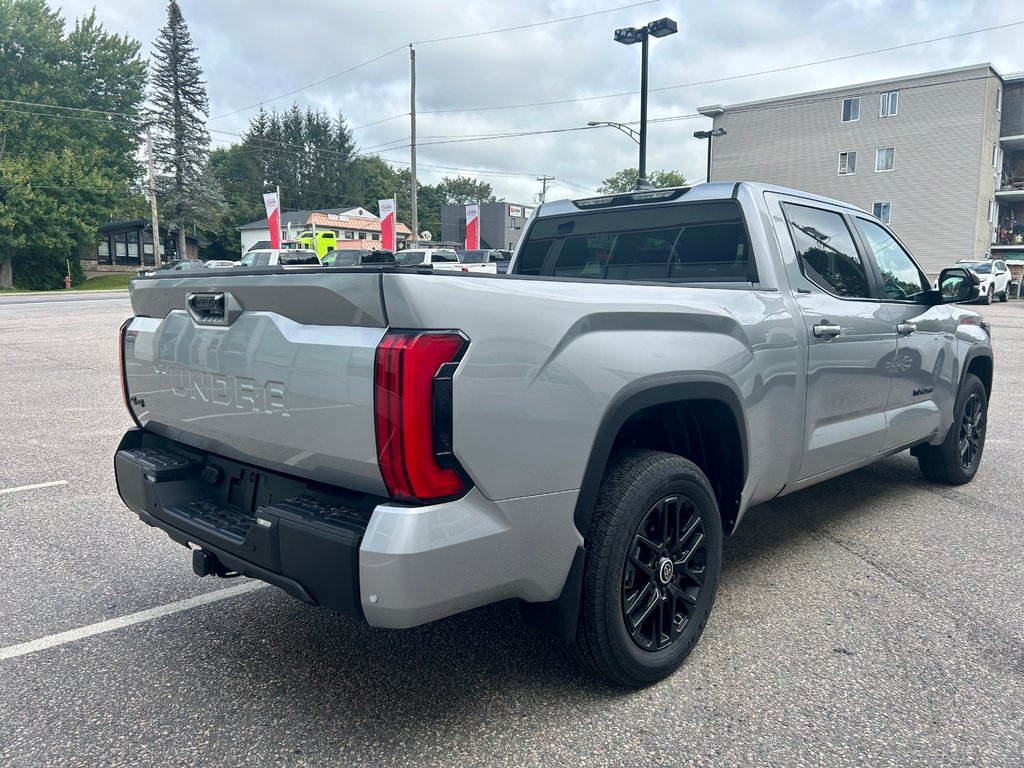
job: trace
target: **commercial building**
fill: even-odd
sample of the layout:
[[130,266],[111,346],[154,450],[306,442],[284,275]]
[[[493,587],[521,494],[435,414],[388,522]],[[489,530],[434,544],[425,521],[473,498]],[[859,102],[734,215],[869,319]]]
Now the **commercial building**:
[[[379,248],[381,237],[381,220],[365,208],[356,206],[344,208],[335,208],[320,210],[306,210],[283,212],[281,216],[281,240],[289,240],[298,236],[301,232],[314,229],[319,232],[332,231],[336,233],[338,250],[347,249]],[[243,255],[257,244],[264,245],[269,242],[268,221],[264,218],[239,226],[241,251]],[[396,238],[399,243],[411,235],[411,230],[406,224],[398,222],[396,226]]]
[[1016,228],[1024,242],[1024,78],[1004,78],[989,63],[742,104],[701,107],[699,112],[713,118],[713,129],[724,128],[727,134],[713,140],[713,180],[750,180],[779,184],[839,199],[867,210],[888,223],[932,276],[959,258],[984,258],[996,250],[1013,251]]
[[[480,248],[514,250],[527,220],[533,210],[532,206],[502,202],[480,204]],[[466,211],[464,205],[448,205],[441,208],[441,242],[464,244],[466,236]]]

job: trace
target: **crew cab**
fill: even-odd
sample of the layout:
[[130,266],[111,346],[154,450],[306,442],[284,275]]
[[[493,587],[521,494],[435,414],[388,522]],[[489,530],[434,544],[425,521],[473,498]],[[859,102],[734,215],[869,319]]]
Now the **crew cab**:
[[712,184],[543,203],[527,225],[507,275],[443,272],[390,266],[324,269],[241,268],[139,278],[131,297],[134,315],[121,328],[122,381],[126,405],[135,422],[115,453],[119,495],[135,514],[189,549],[196,574],[260,578],[307,602],[347,613],[376,627],[407,628],[510,597],[519,601],[524,619],[568,641],[583,664],[619,687],[644,685],[670,674],[691,651],[710,618],[722,563],[722,543],[752,506],[910,449],[926,478],[948,485],[970,482],[982,460],[993,374],[989,329],[978,314],[958,304],[978,298],[978,277],[965,267],[943,270],[936,289],[892,231],[871,215],[844,203],[789,189],[750,183]]

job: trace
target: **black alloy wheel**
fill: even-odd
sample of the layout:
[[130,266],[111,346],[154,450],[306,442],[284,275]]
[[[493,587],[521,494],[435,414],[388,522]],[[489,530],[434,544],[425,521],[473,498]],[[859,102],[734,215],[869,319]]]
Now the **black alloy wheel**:
[[707,624],[717,589],[722,559],[722,522],[715,494],[701,468],[683,457],[659,451],[631,449],[613,455],[602,480],[586,537],[583,582],[574,648],[578,658],[584,665],[616,686],[637,687],[659,680],[672,673],[692,651]]
[[967,373],[961,384],[953,411],[953,423],[944,441],[938,445],[923,445],[912,449],[912,454],[916,456],[922,473],[930,480],[947,484],[958,485],[969,482],[976,474],[980,465],[984,448],[987,424],[987,392],[981,380],[973,374]]
[[707,539],[701,518],[691,501],[673,494],[658,501],[646,514],[633,536],[622,578],[622,598],[623,614],[630,637],[637,646],[646,651],[657,651],[666,648],[680,636],[694,616],[705,580],[707,553],[706,547]]
[[981,397],[976,393],[970,393],[962,409],[959,426],[958,443],[960,465],[965,471],[969,471],[979,460],[984,442],[985,414],[985,408]]

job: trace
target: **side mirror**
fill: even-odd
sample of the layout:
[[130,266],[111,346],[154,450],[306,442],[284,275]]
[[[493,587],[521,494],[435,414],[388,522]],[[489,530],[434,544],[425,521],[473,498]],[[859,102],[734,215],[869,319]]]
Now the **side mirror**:
[[980,297],[980,280],[974,272],[965,268],[951,267],[941,271],[938,280],[938,290],[942,303],[961,303],[974,301]]

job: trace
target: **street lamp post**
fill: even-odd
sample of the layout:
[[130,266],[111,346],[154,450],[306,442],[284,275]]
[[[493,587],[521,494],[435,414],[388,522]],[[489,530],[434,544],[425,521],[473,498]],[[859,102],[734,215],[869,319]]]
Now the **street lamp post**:
[[587,124],[588,127],[601,127],[605,126],[615,128],[629,136],[634,141],[639,145],[640,143],[640,135],[637,131],[625,124],[621,123],[605,121],[589,121]]
[[713,138],[727,135],[727,131],[720,127],[715,129],[706,131],[696,131],[692,134],[695,138],[707,140],[707,182],[711,183],[712,153],[712,146]]
[[638,141],[639,147],[638,189],[646,176],[647,103],[648,81],[648,42],[650,36],[663,37],[674,34],[678,31],[677,23],[673,20],[666,17],[649,23],[641,28],[628,27],[615,30],[614,37],[615,41],[626,45],[630,45],[640,42],[642,47],[640,125]]

